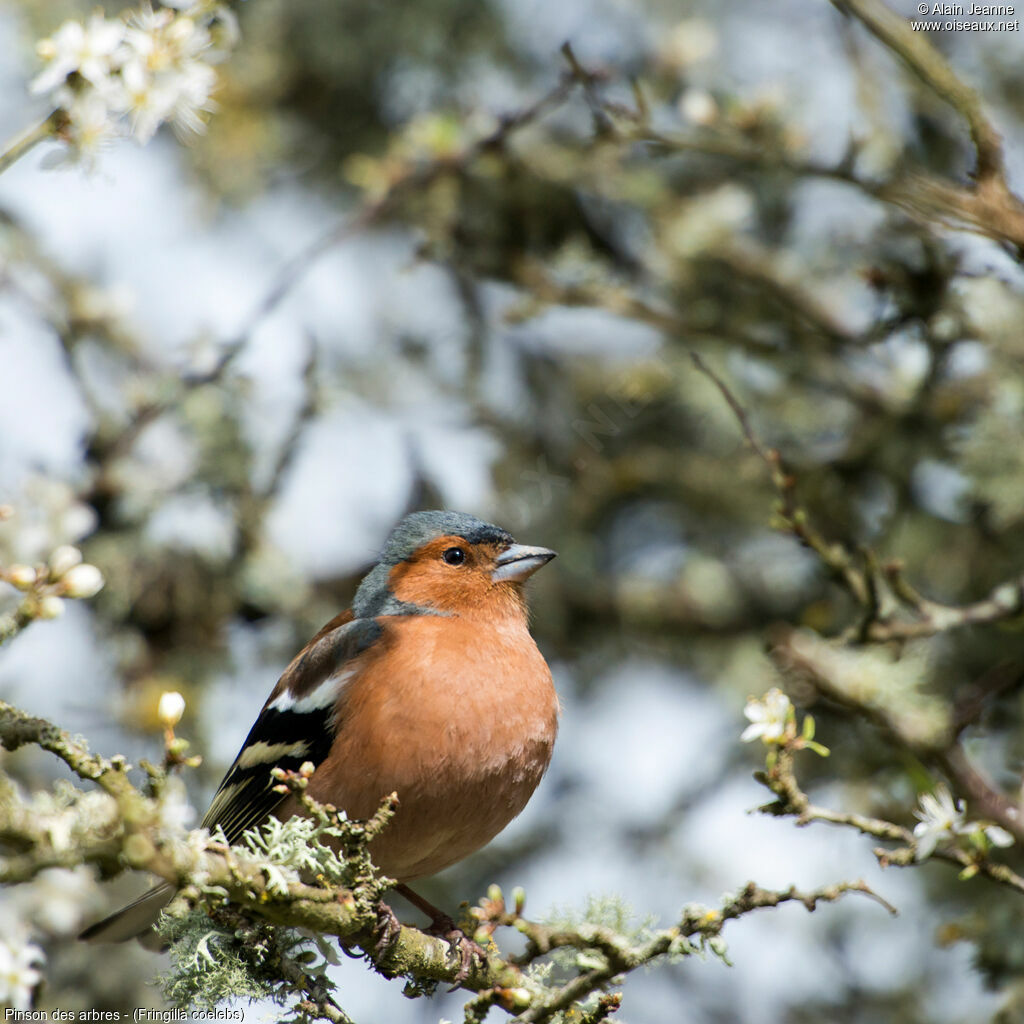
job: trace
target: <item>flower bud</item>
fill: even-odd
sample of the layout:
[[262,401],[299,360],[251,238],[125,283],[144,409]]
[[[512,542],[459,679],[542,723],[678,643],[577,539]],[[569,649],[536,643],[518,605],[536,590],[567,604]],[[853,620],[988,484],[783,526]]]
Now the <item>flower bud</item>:
[[73,568],[79,565],[82,561],[82,555],[79,549],[70,545],[61,545],[52,552],[49,561],[51,574],[54,579],[60,579]]
[[530,1006],[532,1000],[532,996],[528,988],[522,987],[505,989],[505,994],[511,1007],[516,1010],[524,1009]]
[[15,564],[10,567],[5,574],[7,582],[14,586],[18,589],[23,591],[28,590],[34,585],[37,579],[37,574],[34,568],[30,566],[21,564]]
[[54,595],[46,595],[40,600],[39,604],[38,617],[44,619],[55,619],[61,616],[64,611],[64,603],[62,599]]
[[159,698],[157,714],[162,725],[168,729],[172,729],[182,718],[186,705],[184,697],[178,691],[164,691]]
[[104,585],[104,579],[99,569],[95,566],[88,563],[82,563],[71,568],[63,575],[63,593],[67,596],[74,598],[89,598],[95,596]]

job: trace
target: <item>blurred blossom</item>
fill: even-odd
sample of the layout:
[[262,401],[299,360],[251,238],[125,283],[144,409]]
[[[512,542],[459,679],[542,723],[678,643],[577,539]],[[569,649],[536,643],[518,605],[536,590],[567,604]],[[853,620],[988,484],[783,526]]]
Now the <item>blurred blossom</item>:
[[49,933],[55,935],[68,935],[78,931],[82,924],[83,914],[98,891],[92,871],[87,867],[80,865],[72,870],[60,868],[50,868],[39,873],[31,884],[19,887],[16,894],[23,916]]
[[871,345],[865,350],[849,353],[846,360],[858,383],[871,390],[893,407],[903,407],[915,400],[919,390],[929,371],[932,357],[927,344],[913,333],[893,334],[883,342]]
[[101,93],[91,91],[68,97],[67,102],[62,104],[68,116],[67,139],[70,145],[66,153],[58,154],[56,159],[51,158],[46,163],[46,167],[58,167],[71,162],[80,161],[90,168],[100,151],[116,137],[116,125],[109,115],[108,105]]
[[148,3],[126,16],[110,19],[96,12],[86,25],[69,20],[51,37],[40,42],[36,50],[47,65],[30,86],[34,93],[48,94],[68,117],[61,137],[71,145],[65,160],[89,162],[106,142],[122,134],[132,135],[141,144],[150,140],[162,123],[169,122],[177,131],[198,133],[204,129],[203,115],[213,109],[211,96],[218,77],[210,64],[221,60],[238,39],[237,21],[229,10],[209,0],[154,8]]
[[36,571],[33,567],[19,564],[15,564],[10,567],[5,574],[6,581],[20,590],[28,590],[35,584],[37,577]]
[[695,604],[703,618],[710,623],[725,623],[742,610],[742,597],[731,572],[720,560],[709,556],[695,555],[688,559],[680,575],[681,584],[689,600]]
[[61,598],[54,595],[46,595],[39,600],[39,618],[50,620],[58,618],[65,612],[64,603]]
[[184,832],[195,817],[195,811],[188,800],[185,786],[180,778],[173,776],[167,779],[161,794],[158,828],[161,838],[167,840],[184,839]]
[[85,25],[76,21],[67,20],[53,36],[42,40],[37,45],[37,55],[48,64],[29,86],[33,94],[49,93],[64,85],[69,74],[76,73],[99,89],[107,87],[107,80],[115,61],[115,55],[124,37],[125,27],[123,22],[107,20],[101,12],[95,12]]
[[946,357],[944,371],[947,378],[958,380],[977,376],[987,371],[991,365],[991,356],[985,345],[976,341],[962,341],[951,346]]
[[920,820],[914,829],[914,835],[917,841],[915,859],[919,861],[927,858],[932,854],[940,840],[951,839],[965,832],[966,822],[966,810],[963,800],[955,801],[946,785],[939,785],[933,794],[924,792],[920,797],[920,808],[913,813]]
[[731,241],[734,235],[750,226],[754,212],[754,202],[750,192],[739,185],[727,183],[695,197],[681,206],[680,212],[668,225],[667,243],[673,252],[683,258],[691,258]]
[[760,699],[750,698],[744,710],[745,717],[752,723],[741,733],[741,742],[750,742],[760,737],[766,743],[778,742],[785,733],[787,722],[792,711],[792,705],[788,697],[779,688],[773,688]]
[[1007,831],[999,826],[995,825],[984,825],[981,829],[987,839],[992,845],[1003,848],[1007,848],[1013,845],[1015,841],[1014,837]]
[[15,939],[0,939],[0,1004],[19,1010],[31,1009],[33,988],[41,981],[42,976],[37,967],[45,961],[44,953],[40,947],[32,943],[20,943]]
[[1014,837],[1007,831],[996,825],[966,820],[966,807],[964,801],[954,799],[948,788],[941,783],[933,793],[923,793],[920,797],[920,807],[913,813],[920,820],[913,830],[916,842],[915,859],[920,861],[930,857],[941,840],[952,840],[962,836],[977,836],[980,832],[991,845],[1004,848],[1013,845]]
[[16,513],[0,523],[0,564],[13,562],[28,563],[45,561],[61,546],[79,541],[96,529],[96,510],[78,500],[71,487],[64,482],[37,476],[29,478],[21,488],[21,494],[12,502]]
[[698,63],[714,56],[718,48],[718,38],[716,29],[710,22],[699,18],[690,18],[679,22],[664,35],[658,54],[659,61],[667,68],[677,72],[683,71]]
[[683,118],[692,123],[701,126],[711,126],[718,118],[719,112],[718,105],[710,93],[701,89],[688,89],[679,99],[678,107]]

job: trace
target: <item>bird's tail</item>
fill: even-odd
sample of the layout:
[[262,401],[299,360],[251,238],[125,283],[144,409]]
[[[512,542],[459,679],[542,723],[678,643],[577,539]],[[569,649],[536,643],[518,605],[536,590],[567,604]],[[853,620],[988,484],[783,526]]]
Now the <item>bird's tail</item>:
[[175,887],[168,883],[162,883],[145,893],[127,906],[84,930],[78,937],[83,940],[93,942],[120,942],[139,937],[148,948],[160,949],[162,944],[155,932],[151,942],[148,936],[163,910],[176,893]]

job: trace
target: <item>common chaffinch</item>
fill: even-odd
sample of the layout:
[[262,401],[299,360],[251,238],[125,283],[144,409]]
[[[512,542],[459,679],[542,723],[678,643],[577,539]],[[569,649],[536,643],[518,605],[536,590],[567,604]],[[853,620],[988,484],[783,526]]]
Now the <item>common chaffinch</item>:
[[[317,801],[333,804],[356,820],[370,817],[389,793],[399,794],[395,818],[370,842],[372,861],[443,931],[452,921],[403,884],[444,869],[484,846],[522,811],[548,766],[557,730],[559,706],[548,666],[529,633],[523,582],[556,555],[549,549],[517,544],[506,531],[469,515],[446,511],[421,511],[406,516],[387,538],[380,560],[362,580],[351,606],[324,626],[288,666],[271,693],[203,819],[203,828],[221,827],[230,843],[272,815],[284,819],[301,811],[295,797],[277,793],[271,769],[297,769],[306,761],[316,766],[305,791]],[[148,933],[175,891],[166,882],[81,934],[85,940],[121,941]]]

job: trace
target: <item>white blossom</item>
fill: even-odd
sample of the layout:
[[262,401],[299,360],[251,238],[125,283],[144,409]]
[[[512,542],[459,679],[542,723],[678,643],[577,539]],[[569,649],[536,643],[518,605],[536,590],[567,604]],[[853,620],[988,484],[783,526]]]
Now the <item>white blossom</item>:
[[919,821],[914,830],[916,845],[915,859],[919,861],[925,859],[933,853],[939,841],[982,833],[991,845],[1004,848],[1013,845],[1015,839],[1009,832],[997,825],[978,821],[967,821],[966,806],[962,800],[955,801],[946,785],[939,785],[933,794],[925,793],[920,796],[920,809],[914,812]]
[[31,1009],[32,991],[42,978],[41,974],[35,965],[43,963],[45,959],[42,949],[33,943],[19,943],[15,940],[0,939],[0,1005],[8,1006],[16,1010]]
[[773,688],[761,699],[749,698],[743,713],[751,723],[741,734],[741,741],[750,742],[760,737],[767,743],[777,742],[784,734],[792,706],[788,697],[779,688]]
[[39,43],[38,51],[48,65],[32,84],[33,92],[48,93],[67,116],[67,126],[60,136],[71,145],[65,162],[92,161],[100,145],[120,134],[130,134],[141,144],[149,141],[162,123],[171,123],[178,132],[201,132],[205,126],[203,115],[215,108],[211,97],[218,78],[211,64],[222,60],[238,39],[237,21],[231,12],[211,0],[165,3],[155,9],[148,1],[126,17],[108,20],[98,13],[86,24],[68,21],[50,38]]
[[68,119],[67,137],[72,147],[73,158],[89,165],[93,164],[98,153],[119,135],[118,125],[113,118],[106,98],[98,90],[90,90],[75,95],[65,108]]
[[919,861],[927,858],[932,854],[940,840],[949,839],[973,830],[966,828],[966,809],[963,800],[955,801],[946,785],[938,785],[934,794],[924,793],[920,796],[920,808],[914,812],[919,821],[913,830],[916,841],[915,859]]
[[61,545],[53,551],[49,560],[50,570],[54,577],[59,578],[71,569],[82,562],[83,557],[79,549],[71,545]]
[[179,71],[176,94],[171,113],[171,120],[174,126],[181,131],[199,133],[205,130],[205,123],[200,115],[213,109],[211,95],[217,79],[216,72],[208,64],[198,61],[190,61],[185,63]]
[[45,620],[50,620],[58,618],[62,616],[65,610],[63,600],[55,595],[49,594],[43,597],[39,602],[38,617]]
[[37,577],[36,570],[31,566],[20,564],[11,565],[6,574],[6,581],[20,590],[28,590],[36,583]]
[[30,91],[36,94],[50,92],[64,84],[68,75],[75,72],[98,88],[102,88],[115,65],[115,56],[124,37],[125,25],[119,20],[107,20],[100,12],[93,14],[87,24],[67,20],[54,35],[36,45],[38,54],[49,66],[30,84]]
[[694,124],[705,127],[711,125],[718,119],[719,113],[718,107],[712,95],[705,90],[699,89],[688,89],[681,97],[678,103],[679,110],[684,118]]

